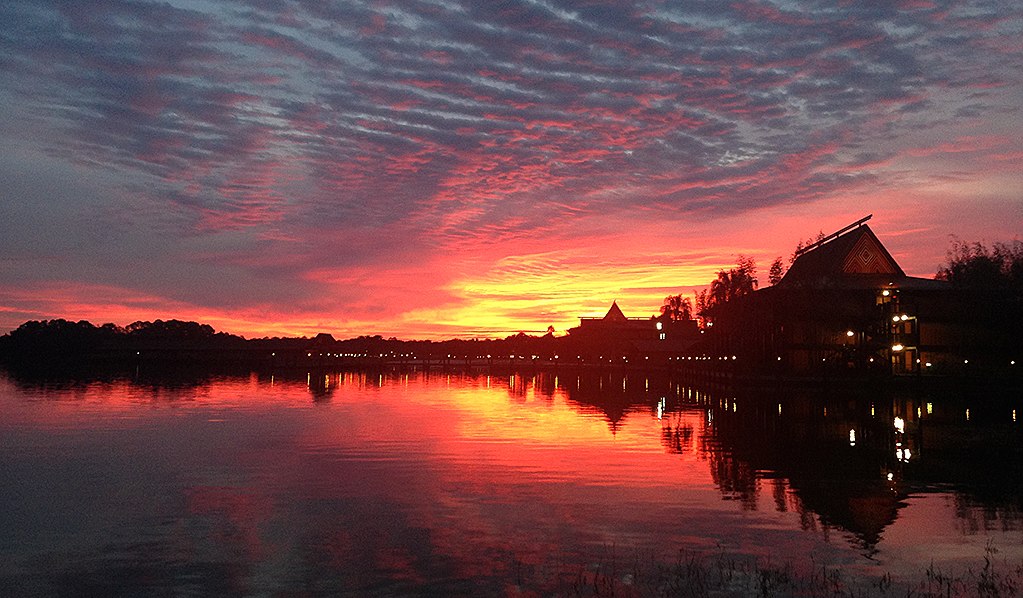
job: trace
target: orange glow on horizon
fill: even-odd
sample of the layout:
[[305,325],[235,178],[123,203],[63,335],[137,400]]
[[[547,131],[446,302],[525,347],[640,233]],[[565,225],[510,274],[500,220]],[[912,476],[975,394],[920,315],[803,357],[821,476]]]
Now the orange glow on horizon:
[[[733,266],[739,253],[756,259],[762,288],[770,262],[780,256],[786,264],[796,243],[822,232],[828,233],[864,215],[837,204],[821,203],[811,224],[802,205],[774,208],[754,217],[749,214],[684,226],[677,221],[653,219],[631,222],[627,236],[610,230],[600,218],[584,219],[569,233],[545,239],[514,239],[491,243],[465,240],[409,263],[374,268],[359,266],[307,270],[300,277],[318,291],[301,305],[249,304],[241,296],[234,306],[208,306],[109,285],[48,282],[0,290],[0,321],[7,332],[29,319],[86,319],[97,325],[110,322],[123,326],[138,320],[174,319],[197,321],[245,338],[313,336],[324,331],[340,339],[379,334],[387,338],[438,340],[450,338],[500,338],[520,332],[542,334],[552,325],[558,335],[577,325],[580,317],[602,316],[615,300],[629,317],[645,317],[657,314],[665,296],[681,293],[690,297],[713,280],[718,270]],[[916,224],[919,214],[879,206],[870,224],[909,275],[932,276],[946,248],[919,245],[935,232]],[[892,204],[899,198],[887,192],[879,196],[846,198],[857,205]]]

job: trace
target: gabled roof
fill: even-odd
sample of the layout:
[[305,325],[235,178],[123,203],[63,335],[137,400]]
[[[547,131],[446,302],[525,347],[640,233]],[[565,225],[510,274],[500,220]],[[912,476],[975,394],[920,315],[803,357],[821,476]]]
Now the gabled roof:
[[602,320],[612,322],[618,321],[619,322],[626,322],[628,319],[621,310],[614,300],[609,310]]
[[836,282],[867,277],[874,278],[880,275],[895,278],[905,278],[905,273],[869,227],[862,223],[846,231],[841,232],[799,254],[777,286],[801,286],[826,282]]

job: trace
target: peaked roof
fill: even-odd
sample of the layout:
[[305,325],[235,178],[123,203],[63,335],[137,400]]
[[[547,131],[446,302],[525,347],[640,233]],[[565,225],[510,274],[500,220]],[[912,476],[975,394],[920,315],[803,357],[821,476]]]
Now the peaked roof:
[[328,333],[319,333],[312,339],[308,345],[309,348],[332,346],[336,341],[332,335]]
[[614,300],[609,310],[602,320],[606,321],[628,321],[628,318],[624,314],[615,301]]
[[867,225],[861,223],[856,226],[831,237],[827,240],[799,254],[778,286],[801,285],[855,278],[872,275],[881,275],[904,279],[905,273],[877,237]]

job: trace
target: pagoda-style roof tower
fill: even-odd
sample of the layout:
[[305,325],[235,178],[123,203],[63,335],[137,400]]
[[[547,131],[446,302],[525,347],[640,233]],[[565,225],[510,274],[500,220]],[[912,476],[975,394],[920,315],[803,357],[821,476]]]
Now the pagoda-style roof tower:
[[627,322],[628,318],[624,314],[618,305],[614,300],[607,313],[603,318],[603,321],[608,322]]

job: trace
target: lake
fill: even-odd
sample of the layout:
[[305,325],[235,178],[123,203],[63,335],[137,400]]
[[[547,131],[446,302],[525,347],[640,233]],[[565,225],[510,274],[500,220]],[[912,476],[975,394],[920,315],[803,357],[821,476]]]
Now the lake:
[[658,594],[695,587],[735,596],[762,590],[772,578],[783,593],[812,593],[806,587],[835,582],[844,590],[969,589],[988,579],[1019,581],[1023,555],[1023,467],[1019,392],[808,389],[723,391],[696,388],[668,374],[615,371],[506,373],[383,370],[272,375],[127,374],[93,378],[26,378],[0,373],[0,593],[19,596],[85,595],[374,596]]

